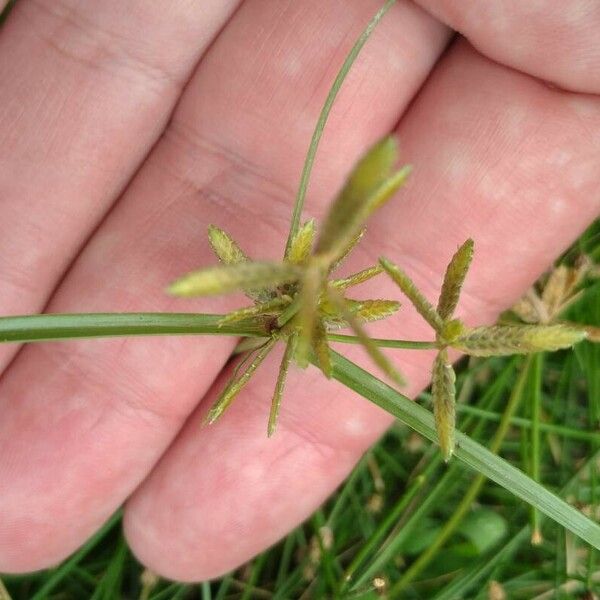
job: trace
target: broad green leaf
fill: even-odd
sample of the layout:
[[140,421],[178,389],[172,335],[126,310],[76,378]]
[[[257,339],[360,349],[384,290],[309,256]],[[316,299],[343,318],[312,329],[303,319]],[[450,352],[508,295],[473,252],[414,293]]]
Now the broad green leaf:
[[272,400],[268,424],[268,436],[270,437],[275,433],[286,379],[290,363],[294,356],[297,339],[297,334],[291,334],[287,340],[286,348],[282,359],[278,375]]
[[313,218],[302,225],[292,240],[286,260],[292,264],[300,265],[305,263],[309,258],[311,253],[315,235],[315,222]]
[[301,276],[302,272],[299,267],[287,264],[250,262],[210,268],[189,273],[173,283],[167,290],[173,295],[185,297],[218,295],[240,290],[251,290],[293,282]]
[[456,308],[459,298],[460,292],[473,257],[474,243],[472,239],[468,239],[457,251],[452,258],[447,268],[444,279],[438,304],[437,311],[443,320],[451,318]]
[[443,327],[443,320],[435,309],[417,288],[410,278],[396,265],[385,258],[381,258],[380,263],[383,268],[408,298],[419,313],[430,325],[436,332],[441,332]]
[[374,211],[385,203],[405,181],[410,170],[406,167],[398,171],[393,170],[397,157],[397,146],[393,137],[387,137],[373,146],[357,164],[351,173],[345,185],[331,207],[320,233],[315,254],[326,257],[330,264],[336,261],[345,251],[348,246],[363,227],[365,222]]
[[[238,366],[231,380],[220,394],[217,400],[208,412],[205,419],[206,423],[211,424],[215,422],[224,412],[249,381],[256,370],[264,360],[276,343],[276,338],[270,338],[258,351],[247,367],[244,359]],[[242,372],[238,374],[240,367]]]
[[559,324],[560,325],[502,325],[472,328],[452,342],[452,346],[472,356],[483,356],[519,354],[525,354],[543,351],[553,351],[570,347],[586,338],[586,329]]
[[264,303],[258,304],[233,311],[224,316],[219,322],[219,327],[229,323],[233,323],[251,317],[273,314],[279,313],[281,309],[290,304],[292,300],[289,296],[282,296]]
[[434,362],[432,377],[432,392],[435,423],[441,450],[445,460],[448,461],[454,452],[455,422],[455,375],[454,370],[448,358],[447,352],[444,348],[438,354]]
[[344,290],[350,287],[358,285],[363,283],[383,272],[383,268],[379,265],[375,265],[349,276],[345,278],[333,280],[329,283],[338,289]]

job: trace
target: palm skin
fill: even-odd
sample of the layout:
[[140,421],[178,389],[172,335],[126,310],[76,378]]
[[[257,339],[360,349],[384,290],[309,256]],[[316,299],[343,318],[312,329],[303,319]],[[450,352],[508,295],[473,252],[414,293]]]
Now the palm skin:
[[[177,275],[213,261],[204,233],[209,222],[226,227],[254,258],[278,259],[283,251],[294,192],[310,135],[328,87],[351,44],[379,5],[379,1],[273,2],[265,0],[153,3],[20,0],[0,32],[0,283],[0,313],[120,311],[225,311],[241,304],[238,299],[188,301],[169,298],[163,290]],[[0,572],[32,571],[57,563],[84,541],[124,502],[127,540],[141,561],[162,575],[181,580],[207,579],[233,568],[278,539],[320,504],[390,423],[389,416],[313,370],[291,371],[277,435],[268,440],[264,427],[279,357],[265,364],[219,423],[201,429],[202,418],[228,374],[222,371],[235,342],[227,338],[172,338],[69,342],[0,348]],[[448,255],[466,238],[473,237],[478,248],[457,315],[470,324],[492,322],[600,212],[600,40],[600,8],[580,0],[535,4],[496,0],[463,11],[458,1],[395,4],[368,43],[340,95],[320,149],[306,211],[319,219],[355,160],[375,139],[397,129],[405,159],[416,167],[407,188],[371,221],[368,234],[347,268],[362,268],[384,254],[402,265],[431,299],[435,297]],[[429,381],[432,355],[397,351],[394,357],[415,393]],[[427,340],[431,333],[407,306],[400,316],[371,332]],[[380,277],[366,286],[365,294],[397,298],[394,285]],[[343,347],[344,355],[362,361],[360,349]],[[451,38],[455,26],[467,39]]]

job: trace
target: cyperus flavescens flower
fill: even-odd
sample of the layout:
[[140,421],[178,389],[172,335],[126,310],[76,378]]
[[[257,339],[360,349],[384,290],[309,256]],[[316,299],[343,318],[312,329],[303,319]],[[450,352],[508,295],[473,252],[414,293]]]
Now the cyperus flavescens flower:
[[207,415],[207,420],[212,423],[221,415],[244,386],[278,341],[282,341],[286,346],[274,392],[268,428],[269,436],[274,432],[289,364],[293,360],[304,368],[312,359],[328,378],[332,371],[327,334],[332,329],[350,327],[378,366],[399,385],[403,382],[401,375],[365,332],[362,324],[387,317],[397,311],[400,305],[397,301],[381,299],[354,300],[345,296],[349,288],[364,282],[383,272],[378,264],[343,279],[330,278],[332,273],[359,242],[364,232],[364,224],[371,214],[385,203],[404,183],[409,172],[408,166],[396,170],[397,148],[394,138],[387,137],[371,148],[355,167],[332,205],[318,234],[314,220],[305,222],[293,236],[281,263],[251,261],[228,234],[215,226],[210,226],[208,232],[210,244],[222,265],[188,273],[169,287],[170,294],[187,297],[222,294],[242,289],[254,304],[224,316],[223,323],[250,318],[265,320],[270,335],[259,346],[248,351],[237,366],[231,379]]
[[454,451],[455,409],[455,373],[448,356],[448,348],[452,347],[472,356],[484,356],[533,353],[543,351],[553,351],[571,346],[587,337],[585,329],[563,324],[545,325],[499,325],[469,328],[460,320],[453,317],[464,281],[472,260],[474,251],[474,242],[470,238],[460,247],[452,258],[446,270],[437,308],[428,301],[404,272],[396,265],[384,258],[379,259],[381,266],[398,285],[420,314],[436,332],[436,340],[439,351],[434,363],[432,373],[432,391],[435,420],[440,446],[447,461]]

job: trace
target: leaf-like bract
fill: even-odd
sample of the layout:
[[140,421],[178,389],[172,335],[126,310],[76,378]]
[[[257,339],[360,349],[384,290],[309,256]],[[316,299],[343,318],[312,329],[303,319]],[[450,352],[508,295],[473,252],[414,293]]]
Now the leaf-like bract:
[[437,311],[443,320],[451,318],[456,308],[459,298],[460,292],[473,257],[474,243],[472,239],[468,239],[457,251],[452,258],[446,270],[441,292],[438,304]]
[[443,349],[438,354],[434,362],[432,377],[432,391],[434,415],[440,446],[444,458],[447,462],[453,453],[455,444],[455,375],[454,370],[448,359],[447,351]]
[[241,263],[204,269],[186,274],[171,285],[168,290],[172,295],[186,297],[218,295],[240,290],[253,290],[288,283],[296,280],[300,277],[302,272],[298,266],[282,263],[245,262]]
[[435,309],[417,288],[410,278],[396,265],[385,258],[381,258],[380,263],[384,269],[401,290],[408,298],[422,317],[428,322],[435,331],[440,332],[443,327],[443,320]]

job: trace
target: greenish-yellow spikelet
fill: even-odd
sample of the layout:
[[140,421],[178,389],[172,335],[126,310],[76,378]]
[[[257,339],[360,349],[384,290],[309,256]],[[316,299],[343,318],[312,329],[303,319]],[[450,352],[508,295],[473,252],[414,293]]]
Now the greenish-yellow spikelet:
[[355,310],[352,311],[355,317],[362,323],[375,321],[387,318],[398,311],[401,305],[397,301],[378,299],[370,299],[366,300],[358,301],[358,305]]
[[408,298],[422,317],[426,320],[435,331],[441,332],[443,327],[443,320],[435,309],[417,288],[410,278],[396,265],[385,258],[381,258],[380,263],[383,268]]
[[225,324],[235,322],[252,317],[265,315],[276,314],[284,307],[290,304],[292,300],[289,296],[284,296],[276,298],[264,303],[258,304],[233,311],[224,316],[217,325],[221,326]]
[[237,368],[232,379],[221,393],[217,400],[208,412],[205,418],[206,423],[211,424],[215,422],[224,412],[230,405],[235,398],[248,382],[256,370],[264,360],[275,344],[277,340],[275,338],[271,338],[260,348],[254,358],[242,372],[238,375]]
[[446,271],[438,304],[437,311],[443,320],[451,318],[456,308],[459,298],[461,289],[473,258],[474,247],[474,243],[472,239],[467,239],[457,251],[452,258],[448,266]]
[[216,256],[226,265],[236,264],[249,261],[249,259],[230,235],[223,230],[213,225],[208,225],[208,238],[212,249]]
[[393,169],[397,159],[397,146],[393,137],[387,137],[373,146],[357,164],[351,173],[344,187],[333,203],[322,227],[314,254],[326,257],[330,264],[334,263],[345,251],[349,244],[360,231],[368,217],[388,200],[405,181],[410,170],[407,166],[395,172]]
[[559,324],[557,325],[502,325],[487,327],[480,327],[468,330],[462,335],[452,342],[452,346],[470,355],[479,356],[522,354],[544,351],[553,351],[570,347],[586,338],[588,332],[580,328]]
[[447,462],[454,452],[455,442],[455,372],[448,359],[447,350],[443,349],[438,354],[433,365],[432,384],[432,391],[434,415],[440,446],[444,458]]
[[393,381],[399,386],[405,386],[404,378],[373,341],[363,327],[358,318],[356,318],[351,309],[347,306],[347,302],[339,292],[335,288],[329,287],[328,292],[329,299],[338,309],[343,318],[352,329],[359,340],[361,344],[375,364]]
[[364,236],[366,232],[366,228],[362,228],[350,241],[344,250],[338,258],[331,264],[329,268],[329,272],[336,270],[346,259],[353,251]]
[[452,320],[445,321],[443,325],[442,330],[439,334],[438,342],[439,340],[445,345],[450,345],[468,330],[462,321],[458,319],[450,319]]
[[318,266],[312,265],[307,268],[302,279],[302,286],[300,292],[300,307],[295,320],[299,329],[299,334],[295,357],[297,364],[302,368],[306,368],[309,362],[311,349],[313,344],[313,337],[316,319],[317,319],[317,311],[322,284],[322,273]]
[[333,280],[329,283],[338,289],[343,290],[361,284],[371,279],[381,273],[383,270],[380,265],[375,265],[349,276],[345,278]]
[[290,263],[300,265],[305,263],[308,259],[310,257],[314,240],[316,228],[314,219],[311,219],[302,225],[292,240],[286,260]]
[[[400,303],[396,301],[373,299],[359,301],[345,298],[346,308],[362,323],[370,322],[383,319],[395,313],[400,307]],[[325,298],[319,305],[321,316],[326,323],[329,329],[337,329],[349,326],[343,316],[335,306]]]
[[315,324],[312,343],[313,345],[313,351],[317,360],[317,364],[325,376],[329,379],[332,375],[332,367],[330,354],[330,350],[327,339],[327,333],[323,323],[321,320],[317,320]]
[[302,270],[297,266],[288,264],[252,262],[234,264],[204,269],[186,274],[169,286],[168,290],[171,295],[186,297],[218,295],[240,290],[251,290],[293,282],[301,276]]
[[293,334],[288,337],[283,357],[281,363],[272,400],[268,424],[268,436],[270,437],[275,433],[286,379],[290,363],[294,356],[297,339],[297,334]]

